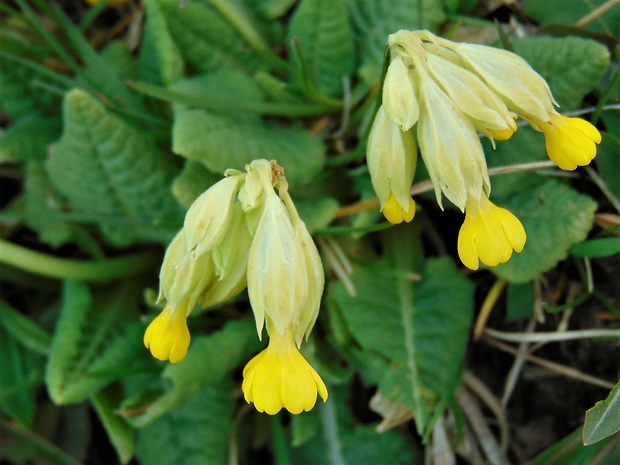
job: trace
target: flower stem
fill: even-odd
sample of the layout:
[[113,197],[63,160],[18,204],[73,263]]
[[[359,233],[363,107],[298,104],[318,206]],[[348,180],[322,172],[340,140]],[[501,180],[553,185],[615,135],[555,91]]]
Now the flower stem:
[[159,253],[149,252],[143,252],[117,258],[88,261],[71,260],[53,256],[26,248],[0,239],[0,263],[4,263],[35,274],[60,279],[76,279],[90,281],[97,281],[131,275],[157,267],[161,258]]
[[274,444],[274,451],[277,465],[292,465],[292,463],[283,427],[278,416],[270,416],[270,420]]

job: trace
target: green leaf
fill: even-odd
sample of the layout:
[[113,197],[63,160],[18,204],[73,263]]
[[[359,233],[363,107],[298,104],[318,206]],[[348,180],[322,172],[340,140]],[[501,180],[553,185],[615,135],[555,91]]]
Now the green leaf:
[[293,463],[301,465],[321,464],[328,465],[374,465],[378,464],[407,465],[421,463],[421,455],[413,443],[407,439],[406,435],[397,430],[391,430],[381,434],[377,433],[375,424],[363,425],[356,422],[348,410],[345,390],[330,386],[330,399],[324,404],[320,403],[314,409],[318,411],[320,434],[315,435],[302,446],[291,450]]
[[[542,24],[551,23],[555,23],[574,24],[582,18],[590,13],[596,8],[607,2],[607,0],[563,0],[561,8],[553,2],[542,2],[538,0],[525,0],[523,5],[525,13]],[[589,29],[605,32],[611,35],[616,31],[620,20],[620,9],[616,8],[612,8],[586,26]]]
[[47,354],[50,348],[52,339],[50,334],[41,326],[31,319],[14,309],[1,299],[0,301],[0,323],[6,330],[10,334],[18,340],[22,345],[35,352],[41,354]]
[[549,179],[540,185],[508,198],[498,199],[498,204],[508,209],[520,219],[527,234],[527,240],[523,250],[520,254],[515,253],[509,261],[491,269],[496,275],[514,283],[522,283],[533,279],[553,267],[560,261],[567,257],[570,248],[575,244],[584,240],[591,228],[597,204],[594,200],[553,179]]
[[4,130],[0,135],[0,162],[5,161],[12,161],[43,160],[46,158],[48,145],[57,140],[61,132],[61,122],[59,118],[51,118],[34,115],[34,116],[21,119]]
[[[184,62],[180,52],[174,42],[169,30],[166,18],[157,0],[145,0],[147,18],[139,60],[140,76],[145,76],[149,81],[166,85],[170,85],[183,75],[184,67]],[[151,75],[154,79],[148,79]]]
[[358,293],[356,297],[351,297],[340,283],[333,288],[333,296],[347,323],[352,334],[366,352],[372,352],[382,355],[389,362],[378,386],[384,395],[392,400],[409,406],[413,410],[418,432],[423,435],[434,410],[439,404],[441,399],[451,397],[461,378],[461,366],[471,324],[472,284],[458,273],[452,261],[446,258],[428,260],[419,281],[411,280],[411,260],[404,251],[399,254],[397,239],[392,239],[393,255],[399,274],[383,272],[376,269],[357,268],[351,276]]
[[555,98],[560,105],[560,111],[565,112],[579,108],[584,97],[595,88],[598,82],[607,68],[610,56],[608,49],[603,45],[591,40],[574,37],[557,38],[545,37],[538,37],[534,38],[523,38],[512,41],[515,52],[527,60],[547,81]]
[[196,198],[214,184],[222,179],[222,175],[214,173],[208,170],[200,163],[189,160],[186,162],[182,171],[174,181],[172,187],[172,192],[179,204],[188,209]]
[[169,187],[177,171],[171,159],[158,149],[152,139],[109,112],[99,102],[83,91],[76,89],[66,95],[64,103],[64,131],[62,139],[54,148],[47,166],[52,180],[57,189],[72,201],[75,210],[91,214],[111,241],[118,245],[126,245],[137,239],[167,242],[174,232],[161,226],[157,227],[152,223],[160,219],[172,221],[181,218],[181,212],[170,192]]
[[206,3],[192,1],[180,9],[178,0],[157,0],[167,21],[168,29],[178,49],[187,61],[203,71],[212,71],[223,68],[231,68],[252,73],[260,69],[262,64],[258,56],[249,46],[238,32],[212,7]]
[[5,53],[0,53],[0,109],[15,120],[33,113],[55,114],[60,101],[59,95],[42,88],[38,83],[48,84],[53,87],[58,84],[48,76],[36,71],[29,67],[20,60],[13,59]]
[[228,168],[243,170],[244,166],[253,160],[263,158],[276,160],[285,170],[286,177],[290,184],[308,182],[322,170],[325,157],[325,149],[322,143],[305,130],[294,127],[281,126],[275,123],[268,124],[260,123],[242,122],[233,116],[211,114],[204,110],[182,110],[177,112],[173,128],[173,151],[188,159],[197,161],[205,165],[211,172],[222,173]]
[[546,450],[529,462],[529,465],[582,465],[586,464],[609,465],[615,465],[620,462],[620,441],[618,437],[610,438],[605,439],[597,443],[587,446],[583,444],[581,434],[581,429],[578,428],[566,437]]
[[29,427],[34,419],[35,408],[36,404],[35,400],[36,388],[42,377],[43,367],[42,358],[25,349],[15,337],[0,327],[0,365],[2,372],[0,379],[0,410],[22,426]]
[[26,163],[25,168],[24,194],[25,220],[28,226],[38,232],[40,240],[54,247],[58,247],[75,239],[73,234],[76,227],[53,215],[53,210],[60,210],[64,205],[64,199],[59,196],[55,187],[52,183],[45,167],[45,162],[32,160]]
[[114,40],[107,44],[100,54],[101,58],[108,64],[110,70],[114,72],[120,79],[135,79],[137,75],[137,65],[131,51],[126,43],[122,40]]
[[605,257],[620,253],[620,237],[610,237],[604,238],[594,239],[579,243],[573,246],[570,251],[573,255],[592,258]]
[[291,20],[288,33],[289,43],[294,37],[298,39],[300,50],[311,80],[315,83],[320,91],[331,96],[341,95],[343,90],[343,77],[350,76],[354,69],[354,61],[353,34],[348,21],[346,5],[346,0],[302,0],[296,9]]
[[[612,133],[613,129],[611,131],[602,133],[602,140],[599,146],[597,155],[595,161],[599,174],[604,181],[607,187],[616,198],[620,200],[620,176],[617,175],[620,173],[620,138]],[[608,119],[604,120],[607,125]]]
[[597,402],[594,407],[586,411],[586,416],[583,431],[583,441],[585,445],[591,445],[607,437],[612,435],[620,430],[620,382],[618,382],[605,400]]
[[[549,160],[546,153],[544,136],[530,127],[520,127],[514,135],[508,141],[496,143],[495,151],[490,142],[485,138],[481,140],[489,167],[505,166]],[[531,171],[523,171],[492,177],[491,182],[492,187],[491,194],[491,199],[508,197],[533,188],[543,182],[547,178]]]
[[383,0],[348,0],[349,17],[354,31],[355,49],[363,51],[360,58],[361,64],[358,74],[369,84],[375,84],[380,77],[383,59],[386,50],[388,35],[403,29],[411,30],[424,29],[435,31],[445,20],[444,4],[442,0],[394,0],[387,2]]
[[228,448],[233,427],[232,417],[234,408],[233,388],[229,381],[225,380],[200,390],[188,403],[178,410],[161,417],[152,423],[138,431],[137,455],[142,465],[172,464],[179,465],[196,465],[200,464],[223,465],[230,464]]
[[162,374],[163,378],[172,381],[172,387],[158,399],[149,405],[148,410],[143,414],[132,419],[137,426],[144,426],[164,414],[186,404],[196,397],[203,388],[219,383],[224,378],[243,361],[248,361],[251,354],[258,351],[259,345],[254,322],[250,320],[230,321],[223,329],[208,336],[200,336],[193,338],[187,357],[177,364],[167,364]]
[[523,320],[532,316],[534,305],[534,292],[533,285],[530,281],[525,283],[519,284],[509,283],[507,289],[507,313],[506,318],[508,321]]
[[107,433],[109,438],[117,453],[121,463],[125,464],[129,462],[134,454],[136,440],[134,431],[130,424],[122,417],[118,415],[115,411],[120,399],[118,390],[109,388],[94,395],[91,399],[91,401]]
[[60,316],[55,331],[46,372],[46,382],[50,396],[55,403],[60,404],[79,402],[92,395],[108,384],[131,366],[137,355],[143,351],[141,344],[143,327],[137,322],[138,315],[137,308],[138,294],[129,281],[93,296],[86,284],[76,281],[66,281],[63,290],[63,303]]

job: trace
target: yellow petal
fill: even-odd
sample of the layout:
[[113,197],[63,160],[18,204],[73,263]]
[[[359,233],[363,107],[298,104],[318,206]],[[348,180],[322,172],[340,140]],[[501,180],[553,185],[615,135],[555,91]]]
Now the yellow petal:
[[397,201],[393,194],[390,192],[390,196],[382,211],[386,219],[393,224],[398,224],[404,221],[408,223],[412,220],[415,214],[415,203],[411,197],[409,197],[409,204],[406,211]]
[[243,372],[244,379],[242,385],[245,399],[248,403],[253,402],[258,411],[273,415],[279,412],[283,408],[294,414],[311,410],[314,406],[319,393],[325,402],[327,398],[327,389],[320,377],[300,353],[296,347],[293,335],[293,331],[289,329],[283,336],[275,330],[270,333],[271,339],[268,348],[257,355],[247,364]]
[[190,342],[190,334],[187,325],[186,318],[185,307],[181,307],[174,310],[167,306],[150,324],[145,332],[143,341],[145,346],[150,349],[153,356],[158,359],[164,361],[168,360],[172,363],[176,363],[182,360],[187,353]]
[[526,239],[526,233],[520,221],[510,212],[491,203],[483,194],[479,201],[469,198],[467,204],[466,217],[459,233],[458,244],[458,250],[459,256],[464,265],[473,270],[478,269],[479,260],[489,266],[495,266],[509,260],[513,251],[522,252]]
[[545,135],[547,152],[549,157],[560,169],[573,171],[578,166],[584,166],[590,163],[592,159],[596,156],[596,144],[600,143],[601,139],[600,133],[591,123],[579,118],[566,117],[557,113],[552,114],[549,122],[538,121],[534,121],[541,129]]

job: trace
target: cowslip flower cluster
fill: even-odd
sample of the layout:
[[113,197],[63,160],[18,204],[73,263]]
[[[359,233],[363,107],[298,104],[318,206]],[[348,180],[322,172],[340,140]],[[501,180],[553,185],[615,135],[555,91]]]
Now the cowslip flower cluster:
[[596,155],[596,144],[600,143],[601,135],[595,127],[582,119],[565,117],[556,111],[556,103],[546,82],[525,60],[513,53],[488,46],[452,42],[425,31],[400,31],[388,37],[390,61],[382,88],[382,103],[377,112],[368,138],[367,161],[371,179],[385,217],[393,224],[413,220],[415,205],[409,193],[415,170],[417,157],[416,140],[434,188],[438,204],[443,210],[442,195],[466,214],[458,239],[458,251],[461,261],[470,269],[478,269],[480,260],[491,267],[509,260],[513,251],[521,252],[527,239],[521,222],[510,212],[493,204],[489,199],[491,188],[484,153],[477,133],[487,137],[493,143],[509,139],[517,129],[516,118],[522,117],[535,129],[545,134],[548,157],[561,169],[571,170],[588,164]]
[[247,403],[253,402],[258,411],[274,414],[284,408],[295,414],[313,409],[319,394],[325,402],[328,396],[326,386],[318,374],[299,352],[300,345],[309,335],[317,318],[324,286],[324,272],[318,251],[288,192],[288,186],[281,167],[273,161],[257,160],[246,166],[246,173],[228,169],[225,177],[197,198],[187,212],[183,227],[167,249],[161,269],[159,300],[167,302],[164,310],[148,325],[143,342],[155,358],[176,363],[185,357],[191,341],[186,318],[198,304],[207,309],[226,300],[247,288],[260,339],[265,326],[270,339],[268,347],[252,359],[243,370],[243,391]]

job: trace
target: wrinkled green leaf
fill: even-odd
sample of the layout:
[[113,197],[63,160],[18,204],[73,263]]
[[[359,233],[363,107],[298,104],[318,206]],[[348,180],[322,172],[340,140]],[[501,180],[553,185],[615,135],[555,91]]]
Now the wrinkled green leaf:
[[41,326],[37,323],[20,312],[14,309],[5,302],[0,299],[0,325],[4,327],[6,331],[14,337],[25,347],[39,354],[48,354],[51,344],[51,335]]
[[403,29],[411,30],[428,29],[432,32],[445,20],[443,0],[395,0],[388,2],[381,0],[348,0],[348,10],[354,33],[355,49],[361,51],[359,74],[367,83],[374,84],[380,78],[383,59],[386,49],[388,35]]
[[[172,381],[172,387],[158,399],[149,405],[148,410],[143,414],[132,419],[137,426],[144,426],[167,412],[186,404],[196,397],[200,391],[206,387],[219,383],[224,378],[243,361],[249,361],[251,354],[258,351],[259,345],[254,322],[249,320],[229,322],[222,330],[207,336],[194,337],[187,355],[180,363],[167,365],[162,374],[163,378]],[[227,354],[224,359],[221,354]]]
[[492,269],[495,274],[514,283],[522,283],[534,279],[541,273],[548,270],[567,257],[570,248],[575,244],[584,240],[592,226],[594,213],[598,205],[592,199],[553,179],[549,179],[536,187],[497,202],[502,206],[513,212],[522,223],[527,234],[527,240],[523,252],[513,255],[509,261]]
[[608,66],[610,55],[608,50],[605,46],[594,41],[575,37],[555,38],[545,37],[515,39],[512,43],[515,52],[525,58],[548,82],[555,99],[560,105],[559,111],[564,112],[579,108],[583,99],[597,84]]
[[182,171],[172,184],[172,192],[178,203],[187,209],[197,197],[215,183],[222,179],[222,175],[214,173],[208,170],[200,163],[189,160],[186,162]]
[[48,118],[35,115],[31,117],[23,118],[10,126],[0,134],[0,162],[5,161],[13,161],[42,160],[46,158],[48,145],[57,140],[61,132],[61,121],[57,118]]
[[170,85],[183,75],[184,62],[178,49],[170,33],[165,15],[157,0],[145,0],[147,19],[139,61],[140,69],[140,76],[147,77],[148,81]]
[[285,170],[286,177],[290,184],[308,182],[321,171],[325,156],[323,144],[306,131],[295,127],[288,127],[275,124],[240,122],[232,116],[212,114],[204,110],[185,110],[177,112],[173,129],[173,151],[181,156],[204,164],[211,172],[222,173],[228,168],[243,170],[244,166],[253,160],[263,158],[276,160]]
[[212,7],[207,2],[191,1],[181,9],[178,0],[157,0],[167,21],[167,26],[176,46],[185,59],[202,71],[211,71],[225,67],[253,73],[262,67],[259,57],[244,40],[240,34]]
[[93,296],[86,284],[76,281],[66,281],[63,290],[63,304],[52,342],[52,346],[46,372],[46,382],[50,396],[55,403],[62,404],[79,402],[94,394],[128,369],[142,350],[142,327],[137,321],[137,301],[139,296],[130,283],[120,284],[111,289]]
[[328,465],[374,465],[379,464],[402,465],[420,464],[421,458],[416,446],[397,430],[393,430],[380,434],[376,432],[376,425],[362,425],[355,422],[345,402],[346,393],[340,389],[330,387],[330,398],[326,404],[321,403],[314,408],[318,411],[320,434],[315,435],[301,447],[293,448],[291,452],[296,464],[303,465],[323,464]]
[[403,274],[396,276],[373,269],[357,268],[351,277],[359,295],[350,297],[342,285],[335,285],[333,295],[354,337],[367,353],[371,351],[382,355],[390,364],[379,383],[380,388],[384,395],[394,401],[407,405],[413,409],[418,432],[423,433],[427,427],[432,413],[442,398],[450,397],[460,380],[462,359],[466,346],[471,319],[472,284],[461,276],[449,259],[432,259],[428,260],[418,283],[406,278],[405,271],[413,271],[406,253],[400,253],[394,248],[395,265]]
[[60,97],[56,94],[42,88],[38,83],[43,83],[56,87],[56,82],[48,76],[35,71],[20,61],[17,61],[0,52],[0,108],[13,119],[19,119],[32,113],[43,114],[57,114],[60,101]]
[[[525,0],[523,4],[525,12],[532,18],[543,24],[552,22],[555,23],[574,24],[582,18],[590,13],[599,6],[607,2],[607,0],[563,0],[560,9],[557,3],[534,0]],[[620,20],[620,9],[616,8],[611,8],[605,13],[586,26],[589,29],[605,32],[611,34],[616,31]]]
[[605,400],[597,402],[594,407],[586,411],[586,416],[583,431],[583,441],[585,445],[590,445],[599,441],[620,431],[620,383],[619,381]]
[[24,186],[24,192],[25,222],[38,233],[41,241],[56,247],[69,242],[75,238],[73,234],[75,227],[58,217],[54,217],[52,210],[53,206],[58,210],[62,209],[64,199],[60,199],[56,189],[51,181],[43,161],[28,161],[25,166],[26,176]]
[[55,147],[47,166],[52,180],[57,189],[71,200],[76,210],[90,214],[113,243],[125,245],[137,239],[167,242],[175,231],[153,224],[158,220],[173,221],[181,216],[181,212],[168,188],[177,171],[171,159],[159,150],[152,139],[107,111],[99,102],[83,91],[75,89],[66,95],[64,105],[64,131],[62,139]]
[[114,389],[107,389],[96,394],[90,399],[107,433],[109,438],[117,453],[121,463],[125,464],[129,462],[134,455],[135,445],[135,435],[134,431],[128,422],[122,417],[115,412],[119,399],[119,392]]
[[43,362],[42,358],[25,349],[14,336],[7,332],[4,328],[0,327],[0,369],[2,374],[0,378],[0,410],[22,426],[29,427],[34,419],[36,388],[42,377],[43,367]]
[[354,70],[354,55],[352,31],[348,21],[346,5],[346,0],[302,0],[296,9],[291,20],[288,33],[290,42],[294,36],[299,42],[299,47],[310,78],[317,86],[320,91],[329,95],[341,95],[343,90],[343,77],[351,75]]
[[163,416],[138,431],[137,455],[143,465],[173,464],[178,465],[197,465],[201,464],[224,465],[230,463],[228,459],[230,437],[233,427],[232,417],[235,403],[232,394],[232,387],[230,381],[220,381],[215,384],[199,390],[193,398],[180,409]]

